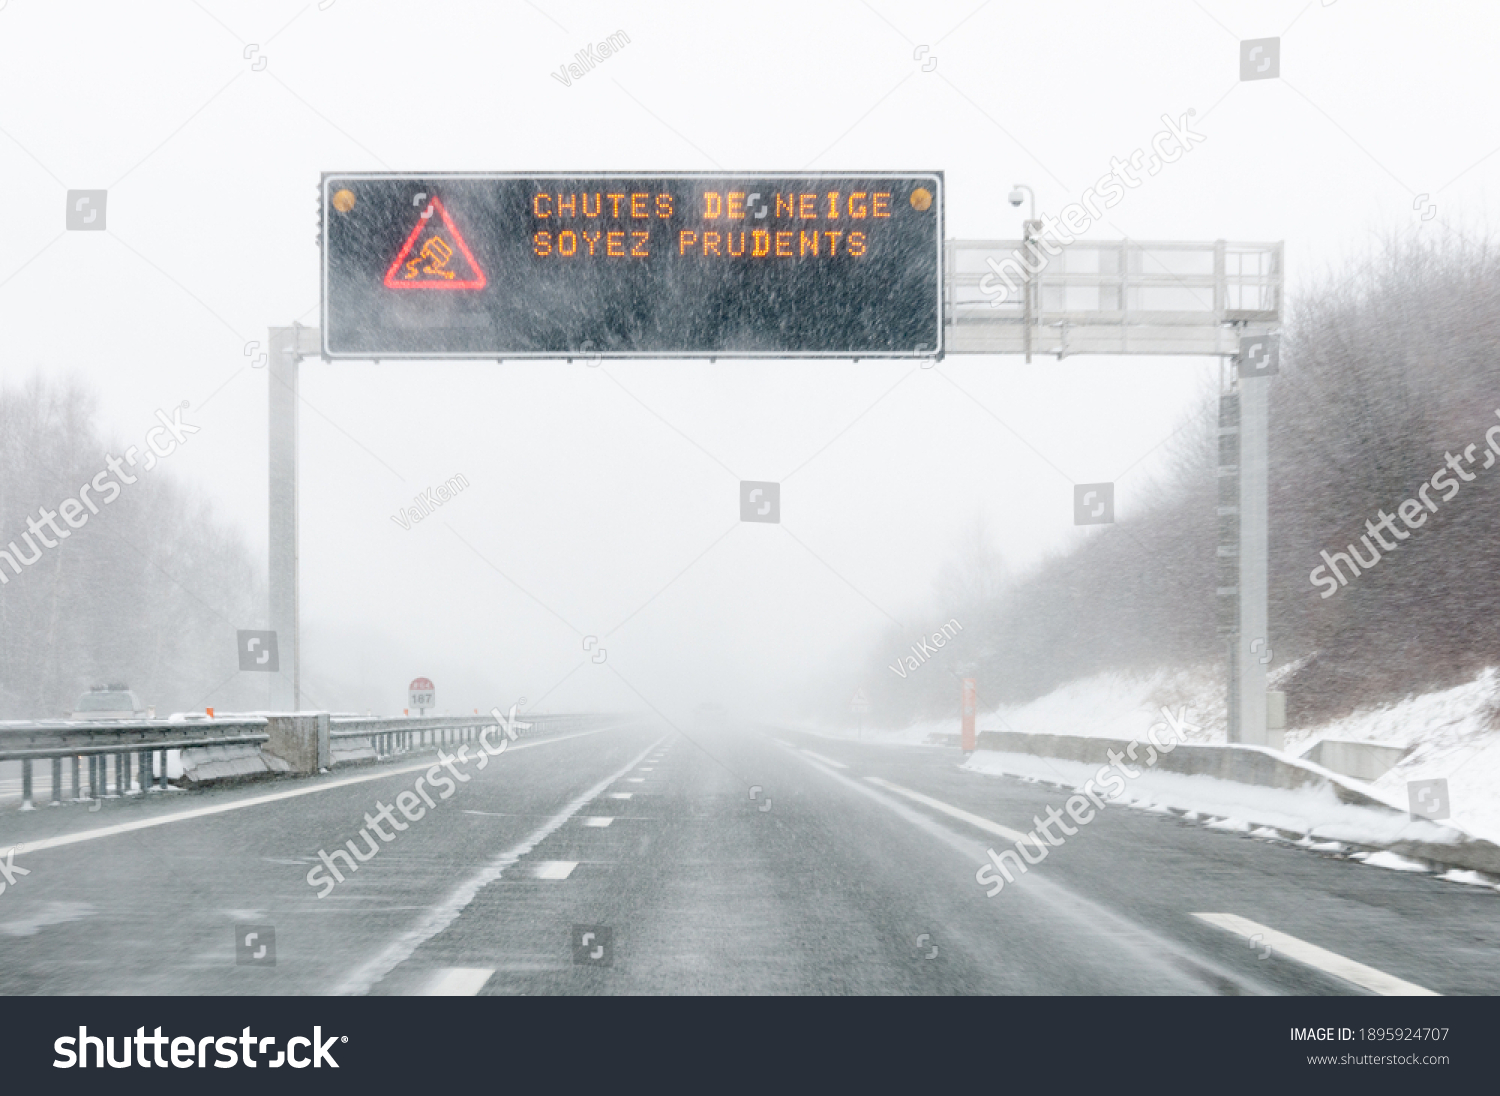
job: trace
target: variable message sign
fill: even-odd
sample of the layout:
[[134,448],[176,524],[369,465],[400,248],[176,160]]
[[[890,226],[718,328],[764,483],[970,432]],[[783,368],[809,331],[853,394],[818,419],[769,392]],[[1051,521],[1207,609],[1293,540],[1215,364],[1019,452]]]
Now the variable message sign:
[[322,178],[323,352],[328,358],[941,357],[943,346],[943,176],[937,173],[877,173],[572,175],[328,173]]

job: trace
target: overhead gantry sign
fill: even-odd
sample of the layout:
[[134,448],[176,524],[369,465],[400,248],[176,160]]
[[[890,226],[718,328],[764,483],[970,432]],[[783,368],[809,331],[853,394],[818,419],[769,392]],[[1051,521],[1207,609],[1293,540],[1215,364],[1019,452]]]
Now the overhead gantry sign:
[[943,349],[943,176],[936,173],[559,175],[329,173],[322,180],[323,303],[322,352],[327,358],[940,357]]

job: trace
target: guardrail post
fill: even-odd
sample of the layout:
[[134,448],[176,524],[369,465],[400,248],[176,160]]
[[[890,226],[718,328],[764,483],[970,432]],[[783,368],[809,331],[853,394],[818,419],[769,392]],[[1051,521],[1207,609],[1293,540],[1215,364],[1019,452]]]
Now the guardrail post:
[[152,781],[151,754],[150,750],[142,749],[137,752],[138,783],[144,796],[150,789]]
[[62,771],[62,758],[52,758],[51,786],[51,806],[61,806]]
[[80,778],[80,765],[78,755],[73,755],[70,760],[71,762],[71,776],[72,800],[75,802],[81,801]]
[[158,790],[164,792],[168,790],[168,751],[162,748],[157,754],[160,766]]
[[129,772],[129,756],[127,752],[120,752],[115,755],[116,764],[115,768],[116,778],[116,795],[123,798],[128,794],[130,781]]
[[32,761],[23,759],[22,766],[22,786],[23,802],[20,810],[25,811],[35,810],[32,800]]

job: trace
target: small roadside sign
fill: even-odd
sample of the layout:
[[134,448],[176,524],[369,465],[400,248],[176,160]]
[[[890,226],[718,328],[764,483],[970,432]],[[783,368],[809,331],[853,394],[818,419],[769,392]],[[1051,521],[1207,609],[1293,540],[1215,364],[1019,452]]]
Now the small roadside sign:
[[863,689],[857,689],[850,702],[851,711],[856,714],[864,714],[868,712],[870,707],[870,703]]
[[424,677],[417,677],[409,684],[409,707],[418,709],[419,715],[424,714],[426,707],[435,707],[435,688],[432,681]]

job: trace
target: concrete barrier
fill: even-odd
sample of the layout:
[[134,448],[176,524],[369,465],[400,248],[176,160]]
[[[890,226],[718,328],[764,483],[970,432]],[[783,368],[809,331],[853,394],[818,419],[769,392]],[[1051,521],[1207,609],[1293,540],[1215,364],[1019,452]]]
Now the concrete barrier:
[[1301,754],[1303,759],[1335,772],[1364,781],[1375,781],[1392,769],[1410,752],[1411,747],[1395,747],[1360,741],[1334,738],[1322,738]]
[[342,738],[332,739],[331,747],[332,766],[336,767],[350,764],[376,762],[379,756],[370,737]]
[[197,786],[218,781],[239,780],[292,772],[291,766],[283,759],[265,753],[256,744],[237,744],[233,745],[185,748],[180,751],[181,781],[187,786]]
[[[1264,747],[1240,745],[1207,745],[1180,743],[1169,753],[1162,753],[1142,740],[1128,764],[1151,765],[1155,770],[1186,775],[1200,775],[1243,784],[1282,789],[1328,787],[1340,801],[1406,818],[1406,812],[1337,779],[1340,774],[1303,759],[1291,758]],[[1120,758],[1132,744],[1126,740],[1064,735],[1032,734],[1009,731],[980,731],[975,742],[978,749],[1103,765],[1111,764],[1110,751]],[[1438,824],[1454,836],[1451,843],[1400,840],[1383,847],[1407,857],[1441,867],[1453,867],[1500,875],[1500,847],[1448,825]],[[934,734],[928,739],[936,744],[961,746],[959,734]]]
[[[1285,789],[1292,789],[1329,784],[1342,802],[1391,809],[1384,802],[1329,778],[1328,774],[1320,772],[1265,747],[1242,745],[1203,745],[1180,743],[1169,753],[1161,753],[1144,741],[1138,743],[1132,763],[1150,764],[1155,770],[1190,775],[1204,775],[1239,783]],[[1089,764],[1108,765],[1110,750],[1119,757],[1132,743],[1122,740],[1066,735],[1038,735],[1004,731],[983,731],[977,737],[977,748],[1078,761]]]
[[272,715],[267,717],[269,739],[262,747],[263,752],[286,763],[290,772],[301,774],[315,773],[330,768],[333,762],[330,741],[330,715],[326,712],[300,712],[286,715]]

